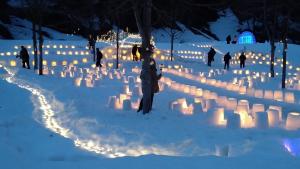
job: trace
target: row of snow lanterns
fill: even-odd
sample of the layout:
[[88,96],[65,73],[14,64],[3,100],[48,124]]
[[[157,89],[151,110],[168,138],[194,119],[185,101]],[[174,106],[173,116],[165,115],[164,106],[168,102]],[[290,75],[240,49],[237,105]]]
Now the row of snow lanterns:
[[[129,61],[133,60],[133,57],[130,51],[128,50],[121,49],[120,58],[121,60],[125,60]],[[164,60],[170,60],[170,57],[168,56],[163,55],[162,52],[164,51],[159,50],[155,50],[154,54],[151,56],[155,59]],[[116,54],[114,54],[115,49],[109,48],[103,51],[105,59],[106,58],[116,59],[117,58]]]
[[192,46],[200,48],[211,48],[212,46],[213,45],[205,44],[196,45],[198,44],[192,44]]
[[80,68],[75,65],[71,64],[65,67],[64,70],[60,71],[60,74],[59,74],[61,78],[69,78],[73,79],[74,77],[74,84],[76,87],[80,87],[84,83],[86,87],[91,88],[98,84],[96,82],[103,78],[107,77],[108,78],[112,80],[112,79],[116,79],[120,80],[123,76],[125,71],[125,69],[116,70],[114,69],[106,69],[110,67],[110,63],[107,63],[108,67],[103,65],[101,69],[94,66],[95,65],[90,66],[93,68]]
[[[16,51],[12,52],[4,52],[0,53],[0,56],[14,56],[18,55],[18,52]],[[48,52],[47,50],[43,52],[45,56],[46,55],[49,55],[49,50]],[[30,51],[29,53],[34,54],[34,51]]]
[[219,80],[213,79],[209,79],[205,77],[199,76],[195,76],[191,74],[187,68],[183,71],[180,69],[177,70],[168,68],[169,69],[164,69],[165,72],[190,79],[190,80],[194,80],[199,82],[202,83],[216,87],[225,89],[229,91],[232,91],[237,92],[240,94],[245,94],[253,97],[260,98],[268,99],[278,101],[283,101],[287,103],[295,103],[296,101],[295,97],[293,92],[286,92],[284,93],[280,90],[275,90],[277,91],[258,89],[252,88],[248,88],[245,86],[241,86],[237,84],[227,83],[229,82],[223,82]]
[[[11,60],[10,59],[9,64],[12,67],[16,67],[17,65],[17,61],[15,60]],[[51,66],[53,67],[58,66],[58,61],[51,61],[50,63],[50,67]],[[64,60],[65,61],[61,61],[60,63],[62,66],[66,66],[68,63],[68,61]],[[76,58],[75,60],[70,61],[70,63],[75,64],[75,65],[79,64],[79,62]],[[86,58],[82,58],[81,61],[83,63],[87,63],[88,61],[88,59]],[[43,60],[43,66],[48,66],[48,62],[47,60]],[[35,61],[30,62],[32,63],[32,65],[36,64],[33,62]]]
[[[257,63],[262,65],[263,64],[270,65],[270,61],[268,60],[270,57],[269,53],[268,55],[267,53],[264,57],[262,53],[260,53],[256,54],[252,52],[249,52],[245,54],[247,58],[248,59],[252,59],[252,63],[255,64]],[[300,72],[300,67],[296,67],[292,65],[287,61],[286,63],[289,70],[293,70]],[[235,64],[239,64],[239,55],[240,57],[241,53],[235,53],[233,59],[232,63]],[[283,67],[282,63],[283,61],[283,59],[277,58],[274,63],[274,66],[279,66]]]
[[[278,106],[269,106],[269,110],[265,111],[265,106],[262,104],[253,104],[251,111],[248,100],[238,100],[234,98],[228,98],[224,96],[219,96],[213,92],[192,86],[180,84],[167,78],[163,78],[162,81],[164,83],[172,89],[181,92],[191,95],[195,97],[193,104],[188,105],[185,98],[179,99],[170,103],[170,108],[173,110],[178,111],[185,115],[192,115],[195,113],[207,113],[210,123],[219,126],[226,126],[229,128],[250,128],[254,127],[261,128],[274,127],[278,127],[283,124],[282,112],[282,108]],[[285,124],[286,128],[292,130],[300,128],[300,113],[294,112],[289,113]]]
[[127,76],[129,77],[124,76],[123,78],[123,82],[124,84],[122,89],[122,93],[121,93],[117,96],[110,96],[109,99],[108,103],[108,107],[113,109],[120,110],[129,111],[134,109],[138,109],[139,104],[140,100],[140,96],[142,95],[141,85],[140,83],[140,79],[137,77],[131,76]]
[[[253,84],[253,82],[251,81],[255,80],[260,79],[260,82],[264,83],[268,77],[271,77],[271,74],[266,72],[251,72],[248,70],[239,70],[235,69],[234,71],[233,69],[233,73],[238,75],[247,75],[246,77],[242,76],[241,79],[242,81],[244,78],[248,78],[246,79]],[[287,87],[291,89],[300,90],[300,73],[288,73],[289,76],[293,75],[293,77],[290,77],[287,79],[286,80]],[[275,74],[278,75],[278,73]],[[250,87],[252,87],[251,86],[247,86]],[[250,83],[248,84],[250,85]]]
[[[52,49],[50,48],[54,49],[58,49],[56,48],[63,49],[73,49],[77,48],[73,45],[65,45],[59,44],[61,45],[43,45],[43,48]],[[27,49],[31,49],[33,47],[30,45],[26,45],[28,46],[24,45]],[[14,49],[20,49],[20,47],[16,45],[15,44]]]

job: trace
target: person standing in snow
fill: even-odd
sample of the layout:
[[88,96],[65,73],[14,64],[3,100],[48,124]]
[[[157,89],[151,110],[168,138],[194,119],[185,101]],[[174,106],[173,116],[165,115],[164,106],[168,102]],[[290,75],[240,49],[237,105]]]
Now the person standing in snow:
[[[157,73],[156,63],[155,60],[152,58],[150,58],[150,68],[151,84],[151,96],[150,111],[152,108],[154,96],[154,94],[159,92],[159,86],[158,82],[162,76],[161,72],[158,76]],[[143,108],[143,97],[140,102],[139,107],[137,111],[138,112],[142,110]]]
[[138,47],[136,44],[132,47],[132,51],[133,61],[138,61],[137,55]]
[[228,44],[230,44],[231,40],[231,36],[229,34],[226,38],[227,45]]
[[96,50],[96,57],[97,55],[96,62],[96,67],[102,67],[101,62],[102,57],[103,59],[103,54],[102,53],[99,49],[98,47]]
[[[19,56],[22,61],[23,67],[24,68],[26,68],[27,65],[27,69],[30,69],[29,59],[29,55],[27,49],[23,46],[21,46],[21,50],[19,55],[17,55],[18,58]],[[26,67],[25,65],[26,63]]]
[[227,52],[224,56],[224,61],[225,65],[224,63],[224,69],[230,70],[229,69],[231,57],[229,52]]
[[244,68],[245,66],[246,57],[243,51],[239,57],[240,63],[240,68]]
[[236,44],[237,42],[237,36],[235,34],[232,42],[232,44]]
[[92,36],[94,35],[89,35],[88,44],[89,49],[93,55],[93,59],[95,62],[95,51],[96,41],[94,37]]
[[208,53],[208,61],[207,65],[210,66],[211,66],[211,62],[214,61],[214,57],[216,53],[216,51],[211,47],[209,52]]

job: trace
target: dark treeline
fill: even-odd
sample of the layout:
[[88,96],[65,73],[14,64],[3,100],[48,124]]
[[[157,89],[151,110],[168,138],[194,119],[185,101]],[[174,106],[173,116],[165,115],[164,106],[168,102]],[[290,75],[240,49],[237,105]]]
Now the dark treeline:
[[[259,42],[268,39],[261,16],[263,16],[262,6],[263,0],[218,0],[214,1],[206,0],[153,0],[152,15],[153,28],[158,28],[173,27],[180,30],[175,24],[169,24],[169,21],[174,19],[179,22],[185,25],[195,33],[201,33],[196,30],[200,30],[217,40],[219,39],[209,29],[208,23],[215,21],[219,18],[219,11],[227,8],[231,8],[240,21],[246,24],[248,29],[254,32]],[[59,0],[48,0],[46,9],[43,14],[43,25],[53,28],[65,33],[81,35],[85,37],[92,33],[101,34],[105,33],[111,29],[112,25],[116,25],[123,29],[132,32],[138,32],[132,8],[132,1],[128,0],[119,1],[119,0]],[[21,18],[25,18],[31,20],[25,2],[31,0],[20,0],[20,2],[24,1],[24,6],[14,7],[7,5],[7,0],[0,0],[0,5],[1,11],[0,20],[4,23],[9,23],[9,16],[17,16]],[[300,43],[300,17],[296,13],[292,13],[292,18],[290,24],[292,24],[289,39],[296,43]],[[13,37],[4,27],[0,25],[0,35],[8,39]],[[285,3],[285,1],[273,1],[267,0],[271,3]],[[292,7],[300,9],[299,4]],[[175,16],[175,18],[169,19]]]

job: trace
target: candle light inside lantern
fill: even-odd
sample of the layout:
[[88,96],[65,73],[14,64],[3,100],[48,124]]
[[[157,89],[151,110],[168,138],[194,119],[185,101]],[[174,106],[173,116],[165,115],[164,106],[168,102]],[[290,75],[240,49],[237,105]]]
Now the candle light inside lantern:
[[289,130],[296,130],[300,128],[300,113],[296,112],[291,112],[290,114],[289,112],[286,123],[286,128]]
[[10,62],[10,66],[15,67],[17,64],[15,60],[11,60]]

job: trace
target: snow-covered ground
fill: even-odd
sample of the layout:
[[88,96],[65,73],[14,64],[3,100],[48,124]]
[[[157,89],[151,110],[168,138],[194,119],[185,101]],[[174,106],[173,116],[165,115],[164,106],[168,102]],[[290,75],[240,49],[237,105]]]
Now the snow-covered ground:
[[[249,168],[288,168],[295,169],[300,167],[300,145],[299,114],[295,113],[294,124],[287,120],[290,112],[300,112],[299,76],[300,66],[298,55],[300,47],[296,45],[289,45],[288,58],[289,86],[284,92],[280,88],[280,52],[282,44],[278,44],[276,55],[276,77],[272,79],[268,77],[269,66],[267,65],[269,49],[268,44],[242,45],[227,45],[223,42],[212,42],[175,44],[175,62],[167,61],[169,43],[156,43],[155,57],[158,65],[163,64],[163,78],[160,82],[161,92],[155,95],[153,111],[145,116],[135,110],[140,97],[139,70],[141,63],[129,61],[130,50],[124,41],[121,51],[120,69],[115,70],[114,47],[107,43],[99,42],[96,46],[102,49],[105,56],[102,69],[94,68],[91,54],[86,48],[87,41],[45,41],[45,76],[40,76],[29,70],[21,68],[21,63],[15,57],[20,45],[30,46],[32,41],[0,41],[0,142],[0,162],[4,168],[122,168]],[[223,70],[223,54],[229,51],[233,55],[245,50],[248,55],[246,67],[242,72],[234,60],[229,71]],[[270,106],[277,106],[282,109],[282,113],[267,114],[271,117],[279,117],[270,121],[254,111],[262,107],[265,113]],[[206,66],[206,54],[210,46],[216,47],[217,53],[211,69]],[[248,100],[249,108],[233,106],[240,100]],[[131,101],[133,110],[126,106],[126,98]],[[237,127],[237,121],[241,123],[241,127]],[[232,118],[238,114],[240,118]],[[202,104],[202,108],[196,106]]]

